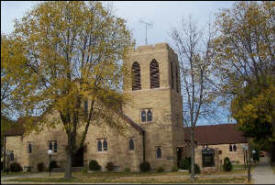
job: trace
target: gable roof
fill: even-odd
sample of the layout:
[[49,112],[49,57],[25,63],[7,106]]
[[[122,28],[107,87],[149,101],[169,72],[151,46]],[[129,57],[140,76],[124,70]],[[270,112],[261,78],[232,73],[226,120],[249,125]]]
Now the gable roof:
[[247,143],[247,139],[244,137],[242,132],[237,129],[236,124],[220,124],[216,125],[212,125],[198,126],[195,129],[195,141],[196,141],[198,145],[207,145],[226,144],[243,143]]
[[22,136],[24,133],[23,121],[22,120],[18,120],[17,122],[12,123],[11,127],[4,131],[4,136]]

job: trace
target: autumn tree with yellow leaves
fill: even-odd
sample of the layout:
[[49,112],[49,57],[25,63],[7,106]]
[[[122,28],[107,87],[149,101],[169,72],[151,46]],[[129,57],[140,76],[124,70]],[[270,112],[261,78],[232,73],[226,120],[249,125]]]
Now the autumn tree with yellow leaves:
[[[127,29],[124,20],[113,15],[111,9],[106,8],[99,2],[68,1],[64,2],[44,2],[35,7],[20,20],[16,22],[14,31],[7,39],[12,43],[10,48],[16,48],[19,43],[20,52],[10,52],[1,46],[1,68],[3,63],[7,70],[5,75],[11,78],[16,88],[12,89],[12,97],[20,102],[17,110],[26,118],[30,118],[35,116],[39,116],[39,124],[55,125],[56,122],[52,123],[48,120],[44,120],[47,114],[57,113],[63,126],[67,136],[67,140],[66,155],[67,159],[64,178],[72,178],[72,173],[71,169],[72,163],[72,157],[79,147],[83,146],[89,126],[100,118],[112,126],[120,128],[114,116],[115,112],[119,111],[125,100],[121,90],[123,77],[128,72],[123,68],[122,60],[133,45],[130,32]],[[90,107],[85,112],[83,107]],[[1,71],[1,83],[2,81],[2,69]],[[14,60],[8,60],[13,57]]]
[[220,85],[223,94],[231,100],[231,108],[232,116],[237,120],[239,127],[246,135],[254,138],[258,141],[262,139],[274,142],[275,136],[275,114],[274,109],[275,101],[274,97],[275,91],[275,60],[274,56],[275,40],[275,31],[274,27],[275,15],[275,3],[271,1],[269,2],[236,2],[231,9],[225,9],[220,12],[217,17],[217,24],[219,32],[219,36],[213,41],[216,55],[215,62],[218,73],[215,74],[220,78]]

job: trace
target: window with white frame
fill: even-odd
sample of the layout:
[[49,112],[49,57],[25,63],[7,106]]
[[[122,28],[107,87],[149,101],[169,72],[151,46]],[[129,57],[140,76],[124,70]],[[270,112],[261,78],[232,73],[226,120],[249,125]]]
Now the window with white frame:
[[140,113],[141,118],[141,122],[149,122],[153,121],[153,114],[152,109],[146,108],[148,109],[142,109]]
[[57,140],[50,140],[48,143],[48,149],[54,151],[52,152],[56,153],[58,148],[57,144]]
[[108,149],[108,143],[106,139],[97,139],[97,151],[100,152],[106,152]]

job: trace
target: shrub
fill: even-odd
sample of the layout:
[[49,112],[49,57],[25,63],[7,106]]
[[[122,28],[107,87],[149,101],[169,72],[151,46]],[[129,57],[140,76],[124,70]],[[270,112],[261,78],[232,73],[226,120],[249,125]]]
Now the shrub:
[[140,165],[140,171],[143,172],[147,172],[151,170],[151,168],[150,163],[145,161],[146,162],[142,162]]
[[87,167],[83,167],[81,170],[81,172],[85,174],[85,173],[89,172],[88,171]]
[[53,160],[50,162],[50,169],[56,168],[60,167],[57,165],[57,161]]
[[[200,174],[200,168],[196,163],[194,166],[195,174]],[[189,173],[191,173],[191,166],[190,164]]]
[[10,167],[10,171],[13,172],[19,172],[23,170],[20,164],[16,162],[12,162],[14,163],[11,163]]
[[40,172],[44,171],[44,169],[45,167],[43,162],[39,163],[37,165],[37,170]]
[[131,171],[130,168],[126,168],[125,167],[124,172],[130,172]]
[[224,171],[231,171],[232,169],[232,164],[229,158],[227,156],[226,158],[225,156],[224,161],[223,167]]
[[157,167],[157,172],[161,172],[159,173],[164,172],[164,168],[163,167],[159,167],[158,169]]
[[89,169],[93,171],[100,171],[101,169],[101,167],[96,160],[91,160],[89,163]]
[[108,162],[106,166],[106,169],[109,171],[113,171],[115,167],[113,163],[112,162]]
[[180,161],[179,167],[182,169],[188,170],[190,168],[191,162],[191,158],[187,158],[187,157],[183,159]]
[[171,170],[173,172],[174,172],[178,171],[178,167],[177,166],[173,166]]

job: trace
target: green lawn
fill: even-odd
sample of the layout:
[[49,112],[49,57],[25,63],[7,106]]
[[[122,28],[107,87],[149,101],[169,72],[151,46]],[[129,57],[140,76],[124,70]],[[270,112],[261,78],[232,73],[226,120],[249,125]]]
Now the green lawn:
[[6,173],[8,172],[2,172],[1,170],[1,177],[4,176],[9,176],[20,175],[25,174],[29,174],[32,172],[10,172]]
[[[15,182],[69,182],[92,183],[190,183],[189,173],[179,172],[166,172],[160,173],[152,172],[148,173],[120,172],[104,172],[82,173],[78,172],[73,174],[74,178],[68,180],[63,178],[63,173],[53,173],[51,177],[45,176],[41,178],[23,178],[25,177],[9,180]],[[235,173],[228,172],[231,176],[212,177],[203,174],[196,179],[196,183],[246,183],[246,176],[238,176],[232,177]]]

